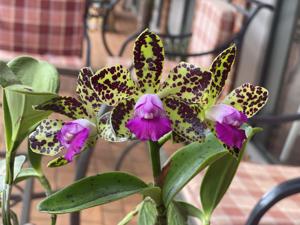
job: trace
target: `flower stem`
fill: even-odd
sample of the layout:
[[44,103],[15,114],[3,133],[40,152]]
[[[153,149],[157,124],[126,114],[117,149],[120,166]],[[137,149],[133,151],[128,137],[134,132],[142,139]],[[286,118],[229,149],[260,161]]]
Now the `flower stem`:
[[[46,196],[48,196],[52,194],[52,191],[51,186],[47,178],[42,174],[40,174],[39,179],[39,181],[43,187],[45,191]],[[55,225],[56,224],[56,220],[57,218],[56,214],[52,214],[51,217],[51,225]]]
[[158,143],[158,142],[149,141],[148,144],[149,149],[151,158],[152,168],[153,176],[155,185],[159,186],[159,179],[161,172],[160,152],[160,146]]
[[[159,181],[162,169],[161,171],[160,151],[160,144],[157,142],[149,141],[148,144],[149,149],[151,158],[152,168],[153,175],[155,186],[157,186],[161,187],[162,184]],[[163,203],[162,199],[160,199],[160,203],[157,207],[158,212],[158,216],[157,220],[156,225],[167,225],[166,209]]]

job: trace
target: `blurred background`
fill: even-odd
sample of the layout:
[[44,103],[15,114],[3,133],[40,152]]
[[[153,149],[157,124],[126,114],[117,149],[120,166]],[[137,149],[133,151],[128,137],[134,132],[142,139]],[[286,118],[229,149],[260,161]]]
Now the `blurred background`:
[[[208,67],[217,54],[233,42],[238,45],[238,54],[235,65],[226,85],[223,96],[235,87],[247,82],[263,86],[270,91],[270,100],[264,109],[252,123],[264,128],[264,132],[256,136],[250,146],[245,160],[265,164],[276,164],[299,165],[300,153],[297,149],[300,143],[298,123],[300,108],[300,0],[264,0],[256,1],[238,0],[82,0],[0,0],[0,60],[7,61],[19,55],[30,55],[54,64],[58,69],[61,76],[61,84],[60,95],[75,95],[76,79],[79,69],[84,66],[91,66],[95,71],[105,66],[122,64],[132,69],[132,51],[134,40],[143,29],[147,28],[159,34],[164,43],[166,55],[163,78],[179,61],[187,61],[202,67]],[[81,224],[116,224],[126,212],[129,212],[140,199],[135,196],[122,201],[84,211],[81,215]],[[133,143],[113,144],[99,141],[87,166],[88,175],[115,169],[124,148]],[[143,177],[146,181],[151,181],[150,165],[144,143],[139,143],[131,151],[126,153],[119,168]],[[77,169],[75,163],[66,167],[46,170],[55,190],[72,183]],[[49,224],[49,216],[38,212],[34,207],[39,200],[33,200],[31,214],[22,211],[22,207],[17,205],[18,214],[24,216],[24,220],[29,220],[38,225]],[[78,215],[73,218],[73,222],[69,222],[69,215],[59,216],[59,225],[71,224],[76,225],[79,220]],[[180,146],[168,143],[164,152],[165,158]],[[35,181],[33,192],[41,191],[39,184]],[[20,152],[25,152],[26,145],[21,145]],[[5,145],[1,140],[0,145],[3,150]]]

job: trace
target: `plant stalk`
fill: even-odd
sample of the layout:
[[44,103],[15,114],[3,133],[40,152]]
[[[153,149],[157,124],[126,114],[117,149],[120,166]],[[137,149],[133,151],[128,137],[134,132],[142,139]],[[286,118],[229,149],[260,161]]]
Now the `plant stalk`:
[[[157,186],[161,187],[161,182],[160,184],[159,180],[161,173],[161,168],[160,151],[160,147],[161,145],[157,142],[149,141],[148,144],[148,146],[151,158],[152,168],[153,175],[154,181],[155,186]],[[158,214],[156,225],[167,225],[167,222],[166,209],[163,203],[162,199],[160,200],[161,204],[157,206]]]
[[[39,179],[39,181],[43,187],[45,191],[46,196],[48,196],[52,194],[52,191],[51,186],[47,178],[42,174],[40,174]],[[51,225],[55,225],[56,224],[57,216],[56,214],[51,214]]]
[[152,167],[153,176],[154,180],[154,184],[157,186],[159,186],[159,179],[161,172],[160,152],[160,146],[158,143],[158,142],[149,141],[148,143],[148,147],[150,152]]

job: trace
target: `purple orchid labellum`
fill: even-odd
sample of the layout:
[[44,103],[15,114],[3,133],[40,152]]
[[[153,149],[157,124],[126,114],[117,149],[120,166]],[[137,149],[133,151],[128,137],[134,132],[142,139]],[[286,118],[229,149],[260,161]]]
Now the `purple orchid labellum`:
[[246,115],[233,107],[229,105],[223,104],[218,104],[213,106],[212,106],[210,110],[206,113],[207,118],[211,120],[216,122],[215,127],[216,133],[218,138],[223,142],[230,147],[236,147],[241,149],[244,141],[246,137],[245,131],[240,128],[243,123],[247,122],[248,119]]
[[134,134],[135,134],[138,139],[144,141],[148,140],[157,141],[164,135],[172,130],[171,126],[171,122],[167,116],[165,111],[163,107],[163,104],[158,95],[154,94],[143,94],[138,100],[134,108],[134,117],[127,122],[126,127]]
[[89,121],[85,119],[79,119],[77,120],[71,121],[64,124],[62,128],[57,134],[57,138],[58,140],[64,147],[67,150],[64,156],[65,159],[70,162],[72,161],[75,155],[80,153],[89,137],[92,133],[96,132],[96,128],[94,124],[93,124]]

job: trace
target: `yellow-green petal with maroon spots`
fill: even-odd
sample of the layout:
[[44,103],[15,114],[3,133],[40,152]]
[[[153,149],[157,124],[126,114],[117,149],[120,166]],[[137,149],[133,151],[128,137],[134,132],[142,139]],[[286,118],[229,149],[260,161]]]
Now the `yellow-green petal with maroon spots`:
[[70,118],[74,119],[87,118],[93,118],[93,116],[88,114],[88,113],[86,109],[82,103],[76,99],[72,97],[66,96],[59,96],[36,106],[34,107],[36,111],[37,110],[51,111],[54,112],[67,116]]
[[162,99],[164,105],[164,109],[166,110],[168,117],[172,123],[172,129],[175,133],[189,141],[193,142],[196,141],[201,141],[205,138],[206,130],[206,124],[201,121],[197,116],[200,112],[199,111],[199,107],[195,104],[188,104],[173,96],[169,96]]
[[190,103],[201,103],[205,104],[206,102],[203,100],[207,99],[207,93],[210,87],[212,75],[210,71],[202,69],[191,64],[185,62],[181,62],[174,68],[170,72],[167,79],[163,84],[160,92],[162,96],[163,95],[174,95],[181,98],[183,100]]
[[76,91],[81,101],[85,106],[85,107],[88,112],[88,114],[93,116],[94,117],[96,116],[101,106],[101,103],[96,93],[93,89],[91,83],[91,77],[94,75],[92,70],[91,69],[91,68],[86,67],[81,69],[78,76],[77,83]]
[[87,150],[91,150],[91,148],[93,148],[96,142],[96,136],[92,136],[94,137],[89,137],[89,138],[83,147],[80,153],[75,155],[73,161],[71,162],[70,162],[63,157],[65,156],[60,156],[48,162],[47,167],[53,168],[54,167],[60,167],[68,164],[73,162],[74,160],[75,158],[80,157],[80,154]]
[[128,70],[124,67],[120,65],[112,66],[113,67],[104,68],[98,71],[92,76],[91,81],[91,85],[93,89],[98,96],[100,102],[108,105],[113,106],[117,105],[117,103],[123,99],[136,94],[136,85],[132,79]]
[[117,137],[112,127],[111,122],[111,113],[113,112],[107,112],[101,116],[97,124],[98,134],[99,138],[101,138],[107,141],[114,142],[123,142],[129,139],[127,138],[121,138]]
[[228,95],[226,97],[223,101],[224,104],[226,104],[230,105],[234,107],[238,110],[242,112],[249,118],[253,116],[266,104],[268,97],[268,91],[264,88],[259,86],[255,86],[251,84],[247,83],[246,83],[235,89]]
[[162,71],[163,68],[164,54],[163,44],[160,38],[155,34],[146,29],[139,35],[135,42],[134,51],[134,63],[135,73],[138,81],[139,89],[143,93],[156,93],[159,88]]
[[127,138],[131,136],[131,135],[130,131],[126,128],[126,125],[129,119],[133,118],[134,114],[134,107],[136,103],[135,99],[131,98],[127,98],[129,99],[124,99],[118,103],[112,111],[111,116],[111,124],[116,136],[120,138]]
[[51,156],[53,156],[59,153],[63,148],[63,147],[58,140],[56,136],[57,132],[62,128],[63,124],[63,122],[59,120],[56,120],[44,119],[38,126],[35,131],[32,132],[29,136],[29,144],[32,151],[36,153]]
[[218,98],[225,85],[225,83],[231,70],[231,68],[234,62],[236,53],[236,46],[233,44],[218,55],[214,60],[211,65],[209,70],[212,72],[212,81],[211,86],[209,91],[209,95],[207,107],[208,107],[214,104]]
[[187,138],[181,136],[175,132],[173,130],[172,133],[172,137],[173,143],[181,143],[190,142],[190,140],[186,139]]

